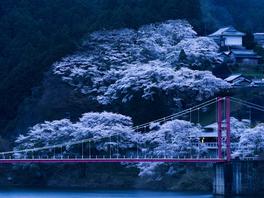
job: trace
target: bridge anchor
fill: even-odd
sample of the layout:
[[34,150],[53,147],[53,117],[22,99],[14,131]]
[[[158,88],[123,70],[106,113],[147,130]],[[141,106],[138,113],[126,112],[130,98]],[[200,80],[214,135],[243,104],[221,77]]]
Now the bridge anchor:
[[221,163],[216,163],[214,166],[214,172],[213,193],[216,195],[222,195],[226,196],[233,195],[263,195],[264,193],[264,179],[263,181],[264,175],[263,171],[264,165],[264,161],[242,161],[238,160],[238,161],[225,162]]

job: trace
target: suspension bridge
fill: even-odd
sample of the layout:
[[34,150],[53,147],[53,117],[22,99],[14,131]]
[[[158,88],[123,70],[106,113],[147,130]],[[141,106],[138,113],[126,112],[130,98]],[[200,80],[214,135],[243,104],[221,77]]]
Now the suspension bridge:
[[[152,162],[183,163],[208,163],[231,162],[231,126],[230,122],[231,106],[231,102],[240,105],[262,112],[264,112],[264,107],[260,105],[236,98],[228,96],[226,97],[217,97],[177,113],[137,126],[133,127],[133,131],[140,133],[146,133],[150,130],[151,124],[156,123],[163,124],[169,121],[172,121],[176,119],[188,117],[190,122],[193,122],[199,123],[201,117],[200,112],[211,106],[214,106],[216,113],[216,118],[218,130],[217,131],[217,156],[206,156],[192,155],[190,154],[185,156],[181,155],[175,155],[171,156],[167,154],[165,150],[163,155],[148,155],[137,145],[134,149],[134,154],[129,155],[119,152],[118,143],[121,139],[109,137],[109,145],[108,150],[102,153],[95,152],[92,146],[96,144],[96,141],[91,138],[78,141],[40,147],[36,148],[22,149],[21,150],[17,149],[0,153],[0,164],[34,163],[129,163]],[[79,148],[78,154],[72,155],[70,148],[75,148]],[[114,138],[117,142],[113,142]],[[194,114],[196,120],[194,121]],[[200,141],[198,144],[202,144]]]

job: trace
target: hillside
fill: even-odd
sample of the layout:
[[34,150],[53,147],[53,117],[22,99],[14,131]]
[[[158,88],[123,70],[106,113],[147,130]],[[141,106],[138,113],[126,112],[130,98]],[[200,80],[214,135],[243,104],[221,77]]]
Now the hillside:
[[263,26],[264,16],[263,12],[264,8],[264,0],[249,0],[251,1],[245,0],[200,0],[201,8],[203,17],[204,25],[203,29],[204,33],[208,33],[212,32],[221,27],[226,26],[232,25],[242,31],[247,32],[264,32],[264,24]]
[[[13,134],[23,133],[28,127],[43,121],[67,118],[74,120],[78,119],[81,114],[93,111],[109,111],[131,116],[135,125],[171,114],[205,99],[209,98],[228,86],[226,82],[217,78],[210,71],[198,71],[206,60],[211,69],[218,60],[218,46],[210,39],[198,36],[189,23],[181,20],[170,21],[142,26],[138,30],[132,29],[122,29],[107,31],[98,31],[89,35],[80,49],[71,55],[65,57],[53,64],[46,74],[41,86],[35,89],[32,97],[27,99],[21,106],[17,117],[13,124],[17,127],[9,129],[17,132]],[[186,52],[186,60],[180,60],[180,53],[182,49]],[[159,106],[159,109],[152,110],[154,106]]]
[[[165,21],[171,19],[187,19],[194,27],[195,31],[199,34],[207,34],[216,30],[217,28],[231,24],[243,31],[263,31],[263,0],[253,0],[249,3],[245,0],[219,1],[221,0],[190,0],[186,1],[178,0],[161,0],[157,1],[149,0],[104,0],[100,1],[94,0],[59,0],[55,1],[51,0],[38,0],[34,1],[26,0],[23,1],[17,0],[10,1],[4,0],[0,4],[0,43],[1,47],[0,52],[1,79],[0,86],[0,126],[3,132],[17,126],[12,122],[17,116],[19,106],[28,96],[32,95],[32,90],[41,84],[45,73],[54,62],[78,49],[86,35],[97,30],[119,28],[137,28],[142,25],[157,22]],[[190,45],[183,41],[182,45]]]
[[60,58],[74,51],[82,42],[83,37],[91,31],[124,27],[131,27],[135,28],[141,25],[171,19],[185,18],[192,22],[197,27],[199,27],[200,11],[199,0],[191,0],[187,1],[175,0],[162,0],[158,1],[146,0],[104,0],[100,1],[96,0],[28,0],[2,0],[0,3],[0,65],[1,69],[0,76],[1,80],[0,85],[0,93],[2,97],[0,99],[0,125],[1,129],[13,123],[9,122],[16,117],[18,107],[27,96],[30,96],[33,88],[39,85],[43,78],[44,72],[48,70],[51,64]]
[[[55,144],[60,146],[59,153],[56,148],[41,150],[40,154],[46,157],[79,156],[91,148],[94,155],[110,154],[114,157],[144,155],[159,157],[169,156],[176,157],[211,156],[207,148],[200,144],[203,125],[215,122],[216,109],[215,105],[204,107],[195,112],[186,114],[180,119],[152,123],[153,120],[176,113],[230,90],[231,85],[219,77],[228,75],[230,71],[223,71],[224,59],[219,52],[219,46],[211,39],[204,36],[220,27],[230,24],[243,31],[264,31],[262,22],[264,14],[257,9],[263,10],[262,0],[252,0],[249,6],[245,0],[129,0],[16,0],[12,1],[4,0],[0,4],[0,65],[1,69],[0,76],[0,151],[29,149],[35,147],[48,147]],[[146,163],[130,164],[80,164],[16,165],[1,167],[0,185],[60,187],[76,187],[96,189],[130,188],[164,190],[210,190],[212,174],[210,167],[202,165],[159,163]],[[263,123],[264,117],[260,112],[234,105],[231,121],[232,133],[232,141],[240,145],[234,150],[239,156],[247,146],[250,155],[257,150],[257,154],[264,151]],[[231,89],[232,94],[239,98],[244,98],[258,104],[262,103],[264,94],[263,87]],[[88,139],[93,141],[84,149],[70,143],[84,140]],[[35,151],[16,153],[15,157],[33,157]],[[148,127],[138,130],[133,127],[146,122],[151,122]],[[252,126],[248,120],[241,120],[250,117]]]

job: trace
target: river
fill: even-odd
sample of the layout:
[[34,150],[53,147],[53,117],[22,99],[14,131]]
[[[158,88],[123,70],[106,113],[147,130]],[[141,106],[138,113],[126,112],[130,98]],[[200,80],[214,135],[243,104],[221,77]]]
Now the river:
[[162,192],[142,191],[107,191],[64,191],[42,190],[12,190],[8,189],[10,190],[1,190],[0,193],[0,198],[55,198],[213,198],[213,196],[209,194],[189,193],[166,192]]
[[214,198],[214,196],[210,194],[195,193],[173,192],[165,192],[145,191],[128,190],[126,191],[76,191],[54,190],[46,190],[14,189],[1,189],[0,192],[0,198]]

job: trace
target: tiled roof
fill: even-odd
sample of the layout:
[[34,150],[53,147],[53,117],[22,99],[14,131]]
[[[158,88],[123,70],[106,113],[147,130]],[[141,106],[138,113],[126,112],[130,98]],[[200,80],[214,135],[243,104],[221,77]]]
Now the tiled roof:
[[236,30],[234,27],[224,27],[226,28],[222,28],[211,34],[209,36],[213,37],[216,36],[244,36],[245,34]]
[[233,53],[235,57],[239,57],[244,58],[244,57],[253,58],[262,58],[256,54],[253,50],[232,50],[232,54]]
[[235,80],[237,78],[241,77],[241,74],[236,74],[232,75],[225,79],[225,81],[229,81],[228,82]]

